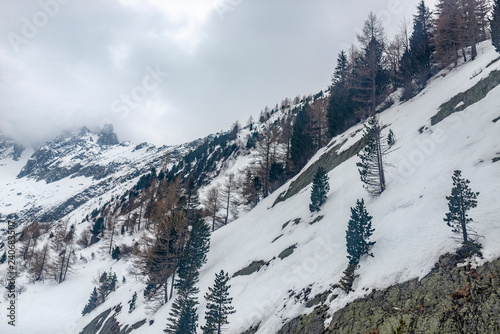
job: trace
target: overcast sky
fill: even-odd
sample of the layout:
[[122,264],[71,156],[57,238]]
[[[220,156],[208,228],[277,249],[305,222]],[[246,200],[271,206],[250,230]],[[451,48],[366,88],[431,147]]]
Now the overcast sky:
[[113,123],[120,140],[129,140],[136,143],[148,141],[158,145],[183,143],[222,130],[227,130],[237,120],[244,124],[251,114],[256,118],[266,105],[272,107],[286,97],[316,93],[329,85],[338,52],[353,43],[370,11],[375,12],[383,22],[389,36],[396,31],[405,18],[410,21],[419,0],[98,0],[1,0],[0,8],[0,131],[26,143],[39,143],[52,138],[65,128],[85,126],[95,129],[106,123]]

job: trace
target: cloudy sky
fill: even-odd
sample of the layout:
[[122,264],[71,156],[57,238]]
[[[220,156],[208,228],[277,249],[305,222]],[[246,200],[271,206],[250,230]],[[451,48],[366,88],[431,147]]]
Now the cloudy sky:
[[237,120],[244,124],[251,114],[256,117],[267,104],[270,108],[285,98],[316,93],[328,86],[339,51],[355,42],[355,36],[371,10],[382,20],[389,35],[393,34],[405,19],[410,21],[419,0],[89,0],[2,0],[0,4],[0,131],[26,143],[40,143],[57,135],[63,129],[85,125],[93,130],[106,123],[113,123],[120,140],[137,142],[148,141],[158,145],[181,143],[229,128]]

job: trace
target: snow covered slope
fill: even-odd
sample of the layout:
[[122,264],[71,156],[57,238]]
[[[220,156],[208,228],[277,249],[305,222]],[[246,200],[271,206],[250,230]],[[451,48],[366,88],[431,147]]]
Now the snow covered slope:
[[[129,142],[119,143],[115,136],[115,142],[105,143],[103,133],[94,133],[84,127],[72,132],[68,132],[47,143],[35,151],[24,151],[18,162],[5,155],[0,161],[0,212],[3,217],[13,215],[18,223],[37,219],[41,221],[56,221],[63,218],[82,220],[81,213],[98,207],[113,197],[122,195],[124,191],[133,186],[139,177],[153,168],[159,168],[172,162],[197,145],[199,141],[173,147],[164,146],[159,148],[147,143],[133,145]],[[78,211],[79,206],[84,206]]]
[[[484,260],[474,259],[477,263],[497,258],[500,254],[500,206],[500,162],[495,162],[500,155],[500,122],[492,122],[500,116],[500,87],[495,88],[482,100],[434,125],[430,121],[442,104],[486,78],[491,71],[500,69],[500,61],[485,67],[498,56],[489,42],[480,45],[477,59],[450,71],[442,71],[418,96],[403,104],[396,103],[380,115],[380,121],[394,132],[397,139],[394,151],[386,159],[393,166],[387,169],[387,189],[379,198],[370,198],[362,186],[356,166],[357,156],[347,160],[329,173],[331,189],[326,203],[317,215],[308,211],[310,185],[294,196],[272,207],[279,194],[287,190],[290,182],[259,203],[254,209],[212,235],[208,263],[200,270],[199,323],[204,324],[205,303],[203,296],[213,282],[215,274],[222,269],[231,275],[257,261],[264,265],[258,271],[246,276],[236,276],[230,280],[233,305],[237,312],[229,317],[228,333],[241,333],[253,326],[259,326],[258,334],[276,333],[285,322],[299,315],[311,312],[305,301],[328,290],[339,296],[328,303],[330,315],[356,298],[363,296],[373,289],[379,289],[414,278],[420,278],[428,273],[441,254],[456,250],[458,245],[452,238],[451,230],[443,220],[447,207],[445,196],[449,195],[452,185],[451,176],[454,170],[460,169],[464,177],[470,180],[472,190],[480,192],[477,208],[471,210],[470,215],[477,223],[474,228],[482,238]],[[115,318],[122,324],[133,324],[145,318],[148,322],[132,333],[161,333],[165,327],[171,303],[167,303],[154,314],[147,313],[142,296],[144,285],[127,271],[133,265],[125,260],[114,261],[98,250],[100,244],[76,252],[80,260],[64,283],[56,284],[51,282],[30,284],[18,299],[19,311],[18,326],[14,329],[7,327],[5,320],[0,322],[0,333],[78,333],[101,312],[120,303],[125,308]],[[363,258],[353,287],[355,291],[348,295],[331,287],[338,282],[347,265],[345,235],[351,208],[359,198],[364,198],[368,211],[373,217],[374,234],[372,240],[376,242],[372,250],[374,257]],[[107,301],[82,318],[81,312],[93,287],[92,280],[98,273],[111,268],[126,279]],[[361,124],[342,135],[347,141],[339,150],[344,150],[361,138]],[[139,296],[138,308],[130,314],[126,311],[127,302],[136,290]],[[336,146],[332,145],[319,151],[311,161],[309,166]],[[286,257],[281,252],[295,246],[292,254]],[[132,237],[126,236],[116,242],[129,241]],[[91,252],[98,254],[93,260]],[[331,140],[341,142],[340,137]]]

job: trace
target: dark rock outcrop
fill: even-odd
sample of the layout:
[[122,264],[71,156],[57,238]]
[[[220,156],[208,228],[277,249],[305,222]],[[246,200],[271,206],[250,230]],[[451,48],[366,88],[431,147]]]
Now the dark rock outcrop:
[[489,334],[500,333],[500,263],[500,258],[474,269],[464,264],[459,265],[458,256],[448,254],[442,257],[433,270],[421,280],[416,279],[378,291],[374,291],[364,298],[358,299],[335,313],[329,326],[325,329],[322,325],[326,315],[326,308],[318,306],[313,313],[296,318],[287,323],[278,333],[298,334],[300,333],[317,334],[387,333],[391,333],[404,322],[407,334],[418,333],[430,333],[453,334],[459,333],[478,334]]

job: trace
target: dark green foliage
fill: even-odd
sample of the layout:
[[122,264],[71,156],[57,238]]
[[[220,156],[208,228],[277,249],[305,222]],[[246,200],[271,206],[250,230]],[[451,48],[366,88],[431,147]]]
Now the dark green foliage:
[[129,310],[128,312],[130,313],[135,310],[136,306],[137,296],[137,292],[134,292],[134,293],[131,300],[129,301],[128,302],[129,306]]
[[494,0],[493,10],[492,15],[490,22],[491,34],[492,38],[492,42],[497,52],[500,52],[500,0]]
[[99,217],[95,222],[91,231],[92,234],[97,237],[98,236],[103,232],[105,227],[104,224],[104,219],[103,217]]
[[100,304],[104,302],[109,294],[115,291],[117,286],[117,282],[118,282],[116,273],[115,273],[111,271],[109,272],[103,272],[99,278],[98,283],[99,285],[97,291],[98,291],[99,303]]
[[201,217],[200,203],[199,201],[198,190],[195,183],[195,179],[191,176],[188,180],[184,195],[179,202],[180,202],[181,206],[183,204],[187,219],[189,223],[190,223],[197,219]]
[[395,136],[392,130],[389,130],[389,132],[387,136],[387,145],[390,147],[394,145],[396,140]]
[[285,167],[283,163],[275,162],[273,162],[270,167],[269,176],[269,182],[272,183],[282,183],[284,178],[285,172]]
[[148,283],[145,288],[143,292],[144,297],[146,298],[150,298],[154,295],[157,290],[156,284],[154,283]]
[[97,216],[99,213],[100,212],[96,209],[94,209],[91,214],[91,218],[93,218],[97,217]]
[[90,296],[88,302],[85,306],[82,312],[82,316],[89,313],[94,309],[100,304],[99,299],[99,298],[96,287],[94,287],[93,291]]
[[158,178],[157,177],[155,168],[152,168],[151,172],[145,175],[141,176],[141,177],[136,185],[135,184],[134,190],[139,191],[143,190],[141,189],[146,189],[150,187],[154,179]]
[[355,117],[356,104],[353,99],[352,91],[349,86],[350,65],[345,52],[343,51],[338,55],[337,64],[332,80],[332,85],[330,91],[330,97],[327,109],[328,126],[329,132],[332,137],[337,135],[346,130],[348,126],[354,123]]
[[361,180],[364,184],[364,188],[374,197],[379,195],[386,189],[385,179],[383,157],[388,152],[388,147],[381,140],[381,128],[376,116],[371,116],[365,124],[363,140],[365,144],[364,148],[358,153],[358,157],[362,160],[357,165]]
[[357,265],[349,264],[345,271],[343,273],[344,275],[339,282],[342,289],[347,293],[353,291],[352,288],[354,281],[358,276],[359,275],[355,275],[355,271],[357,267]]
[[109,290],[110,292],[114,292],[116,289],[118,281],[117,276],[115,271],[112,276],[111,274],[111,279],[109,281]]
[[199,278],[199,270],[206,261],[206,254],[209,248],[210,227],[200,219],[196,219],[192,224],[188,239],[179,263],[178,272],[178,278],[175,285],[177,287],[178,295],[174,301],[168,321],[167,327],[164,331],[167,333],[188,334],[194,334],[196,331],[198,317],[196,313],[196,306],[198,303],[196,299],[196,295],[200,290],[195,286],[198,282]]
[[313,140],[310,127],[311,125],[309,105],[306,104],[298,113],[293,127],[293,131],[291,139],[290,157],[296,171],[299,171],[307,162],[313,154]]
[[221,270],[220,274],[216,274],[214,285],[211,289],[209,286],[209,292],[204,295],[207,302],[207,309],[205,316],[206,324],[202,328],[204,334],[219,334],[222,332],[223,326],[229,324],[227,316],[236,312],[230,304],[232,303],[232,299],[229,295],[228,291],[231,286],[226,283],[230,280],[228,274]]
[[461,170],[455,170],[452,177],[453,183],[451,194],[451,196],[447,196],[449,211],[444,219],[448,226],[452,227],[452,231],[457,234],[461,235],[460,239],[461,239],[464,246],[466,246],[474,241],[469,237],[472,235],[469,227],[467,226],[474,220],[468,216],[468,211],[473,208],[477,207],[477,197],[480,192],[472,192],[469,186],[470,181],[461,177]]
[[120,259],[120,250],[119,246],[115,246],[114,250],[113,248],[112,257],[113,259],[118,260]]
[[198,317],[196,313],[196,306],[198,303],[196,299],[196,295],[200,290],[195,286],[198,282],[199,278],[199,274],[194,265],[181,273],[179,273],[179,277],[176,283],[178,294],[172,305],[171,312],[170,311],[167,328],[163,331],[167,333],[184,334],[195,334],[196,332]]
[[349,263],[354,266],[358,265],[361,257],[365,255],[373,256],[373,254],[369,252],[370,248],[376,243],[369,240],[374,231],[371,225],[372,216],[369,215],[364,204],[364,200],[362,199],[357,201],[356,206],[351,209],[351,215],[346,233],[346,241]]
[[311,192],[311,203],[309,206],[310,212],[319,212],[321,207],[326,201],[328,193],[330,189],[329,183],[329,179],[325,169],[319,166],[314,176],[312,189]]
[[404,91],[402,100],[406,100],[414,96],[414,94],[424,88],[427,81],[431,77],[432,63],[432,56],[434,49],[431,43],[432,36],[431,32],[433,28],[431,13],[429,9],[422,0],[417,7],[417,15],[414,16],[413,25],[413,31],[409,41],[409,45],[404,53],[400,63],[400,73],[402,80]]
[[352,290],[352,286],[355,279],[356,278],[355,271],[359,264],[361,257],[365,255],[373,256],[369,249],[376,243],[369,240],[374,231],[371,225],[371,217],[366,210],[363,199],[360,200],[357,200],[355,208],[351,208],[351,215],[346,233],[346,245],[348,254],[349,264],[340,282],[340,284],[344,291],[348,293]]
[[178,273],[180,277],[186,272],[186,273],[191,270],[193,266],[198,271],[206,261],[206,255],[208,252],[210,245],[210,227],[201,219],[197,219],[192,225],[188,240],[184,249],[179,266]]

